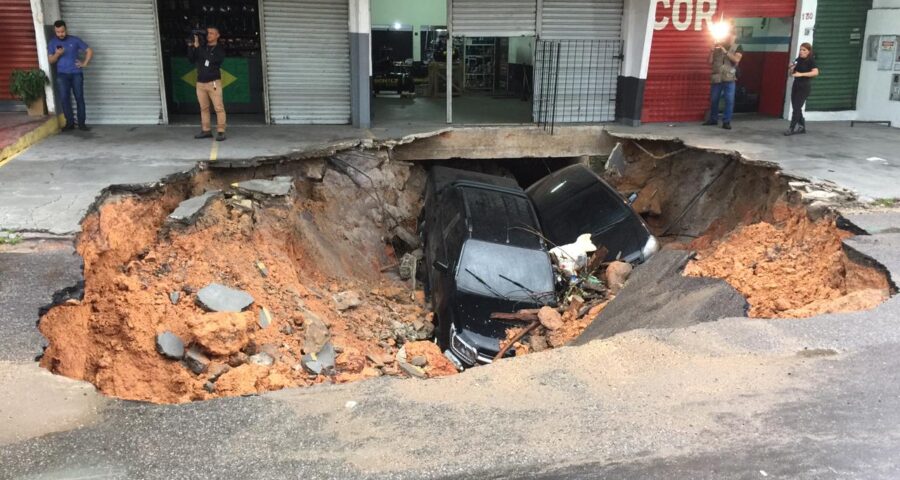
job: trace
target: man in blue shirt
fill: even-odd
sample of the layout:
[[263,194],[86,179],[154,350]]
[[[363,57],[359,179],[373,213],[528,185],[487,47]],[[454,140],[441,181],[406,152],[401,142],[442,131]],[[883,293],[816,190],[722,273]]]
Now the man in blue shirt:
[[64,21],[59,20],[54,23],[56,37],[51,40],[48,44],[49,62],[57,65],[56,84],[66,122],[63,131],[69,131],[75,129],[76,125],[72,109],[70,92],[74,93],[77,106],[78,129],[85,131],[89,130],[85,123],[86,119],[82,70],[88,66],[93,56],[93,50],[77,36],[67,35],[67,29]]

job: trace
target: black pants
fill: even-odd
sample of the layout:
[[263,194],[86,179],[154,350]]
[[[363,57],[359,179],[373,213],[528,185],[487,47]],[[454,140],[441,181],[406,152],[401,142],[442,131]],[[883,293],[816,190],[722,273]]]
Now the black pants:
[[799,123],[803,124],[805,120],[803,116],[803,107],[811,91],[811,83],[808,81],[804,81],[799,79],[795,79],[792,87],[791,98],[793,111],[792,116],[792,123]]

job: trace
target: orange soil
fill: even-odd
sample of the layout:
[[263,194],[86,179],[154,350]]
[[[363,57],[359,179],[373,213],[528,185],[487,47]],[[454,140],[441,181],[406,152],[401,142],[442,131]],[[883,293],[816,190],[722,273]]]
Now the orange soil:
[[890,286],[884,273],[872,267],[856,263],[847,256],[842,247],[842,240],[852,235],[836,227],[832,218],[811,222],[803,210],[779,204],[773,209],[773,223],[762,222],[740,227],[725,237],[713,242],[703,236],[687,247],[698,250],[697,258],[685,268],[685,275],[723,278],[749,300],[751,317],[803,318],[826,313],[872,309],[890,296]]
[[[218,198],[193,226],[169,231],[162,223],[180,200],[177,195],[162,195],[146,201],[128,197],[108,202],[84,221],[76,250],[84,259],[85,293],[83,302],[71,301],[53,308],[40,321],[40,329],[50,342],[40,364],[54,372],[91,382],[109,396],[161,403],[176,403],[328,382],[343,383],[376,376],[401,374],[392,359],[397,347],[389,334],[391,320],[407,324],[425,317],[421,302],[410,300],[409,292],[387,280],[368,280],[363,274],[350,281],[330,277],[327,260],[310,252],[293,222],[298,209],[315,214],[316,203],[298,207],[285,202],[246,212]],[[196,376],[180,362],[166,359],[156,352],[155,336],[162,331],[171,330],[188,344],[209,333],[198,325],[219,323],[234,336],[223,341],[247,345],[244,351],[265,348],[278,358],[272,367],[244,363],[221,375],[212,394],[203,389],[212,372],[224,368],[234,344],[206,350],[211,362],[208,372]],[[327,325],[338,353],[336,376],[310,375],[299,366],[303,345],[305,316],[318,315]],[[213,281],[248,292],[256,300],[245,315],[249,322],[205,312],[195,302],[196,291]],[[359,292],[364,301],[359,307],[342,312],[335,310],[331,294],[350,289]],[[262,306],[272,314],[272,324],[263,330],[256,322]],[[263,277],[255,264],[259,260],[268,268],[268,277]],[[354,259],[358,268],[373,270],[363,259]],[[181,299],[173,305],[168,296],[177,290]],[[367,355],[386,360],[377,365]]]

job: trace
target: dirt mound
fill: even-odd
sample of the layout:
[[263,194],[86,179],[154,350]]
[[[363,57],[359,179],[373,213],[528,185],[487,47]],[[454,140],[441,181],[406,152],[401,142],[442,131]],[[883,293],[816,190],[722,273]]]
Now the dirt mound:
[[832,217],[812,222],[801,207],[793,208],[778,203],[772,211],[772,221],[756,223],[738,228],[718,241],[710,242],[709,238],[700,237],[687,247],[698,249],[696,259],[685,268],[685,275],[723,278],[745,296],[750,304],[750,316],[763,318],[778,317],[799,318],[834,312],[872,309],[890,296],[890,285],[884,273],[876,268],[858,263],[849,258],[841,243],[850,233],[837,228]]
[[[416,295],[394,277],[379,273],[379,267],[396,261],[390,248],[384,249],[376,219],[366,225],[364,207],[347,224],[332,221],[337,208],[357,208],[360,204],[325,205],[326,201],[300,197],[262,200],[244,198],[232,191],[211,202],[192,226],[171,226],[165,219],[185,197],[184,189],[173,188],[140,198],[129,196],[111,198],[84,220],[76,251],[84,258],[85,293],[82,301],[71,300],[48,311],[39,324],[49,343],[40,364],[56,373],[89,381],[106,394],[125,399],[175,403],[329,382],[340,383],[378,376],[403,374],[394,357],[402,343],[427,338],[430,332],[421,292]],[[242,313],[210,313],[197,303],[197,291],[212,282],[244,291],[253,297],[253,304]],[[307,324],[324,324],[336,355],[332,368],[315,375],[304,362],[304,346]],[[156,336],[166,330],[178,336],[186,347],[196,350],[201,364],[168,359],[157,351]],[[354,291],[359,305],[338,304],[337,293]],[[431,365],[442,374],[455,374],[429,352]],[[379,240],[373,244],[369,238],[347,236],[368,229]],[[357,253],[336,259],[332,251]],[[327,186],[322,191],[309,197],[327,198]],[[358,194],[359,202],[376,202]],[[264,307],[269,316],[260,316]]]

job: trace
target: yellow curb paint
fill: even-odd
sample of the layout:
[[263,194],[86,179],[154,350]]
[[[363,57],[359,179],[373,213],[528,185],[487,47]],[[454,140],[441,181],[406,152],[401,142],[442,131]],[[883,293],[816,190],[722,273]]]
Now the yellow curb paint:
[[4,165],[25,151],[26,149],[47,137],[59,132],[59,123],[58,119],[54,117],[50,117],[39,127],[23,135],[14,143],[0,150],[0,168]]
[[214,140],[213,139],[211,149],[209,157],[209,161],[216,161],[217,159],[219,144],[220,143]]

